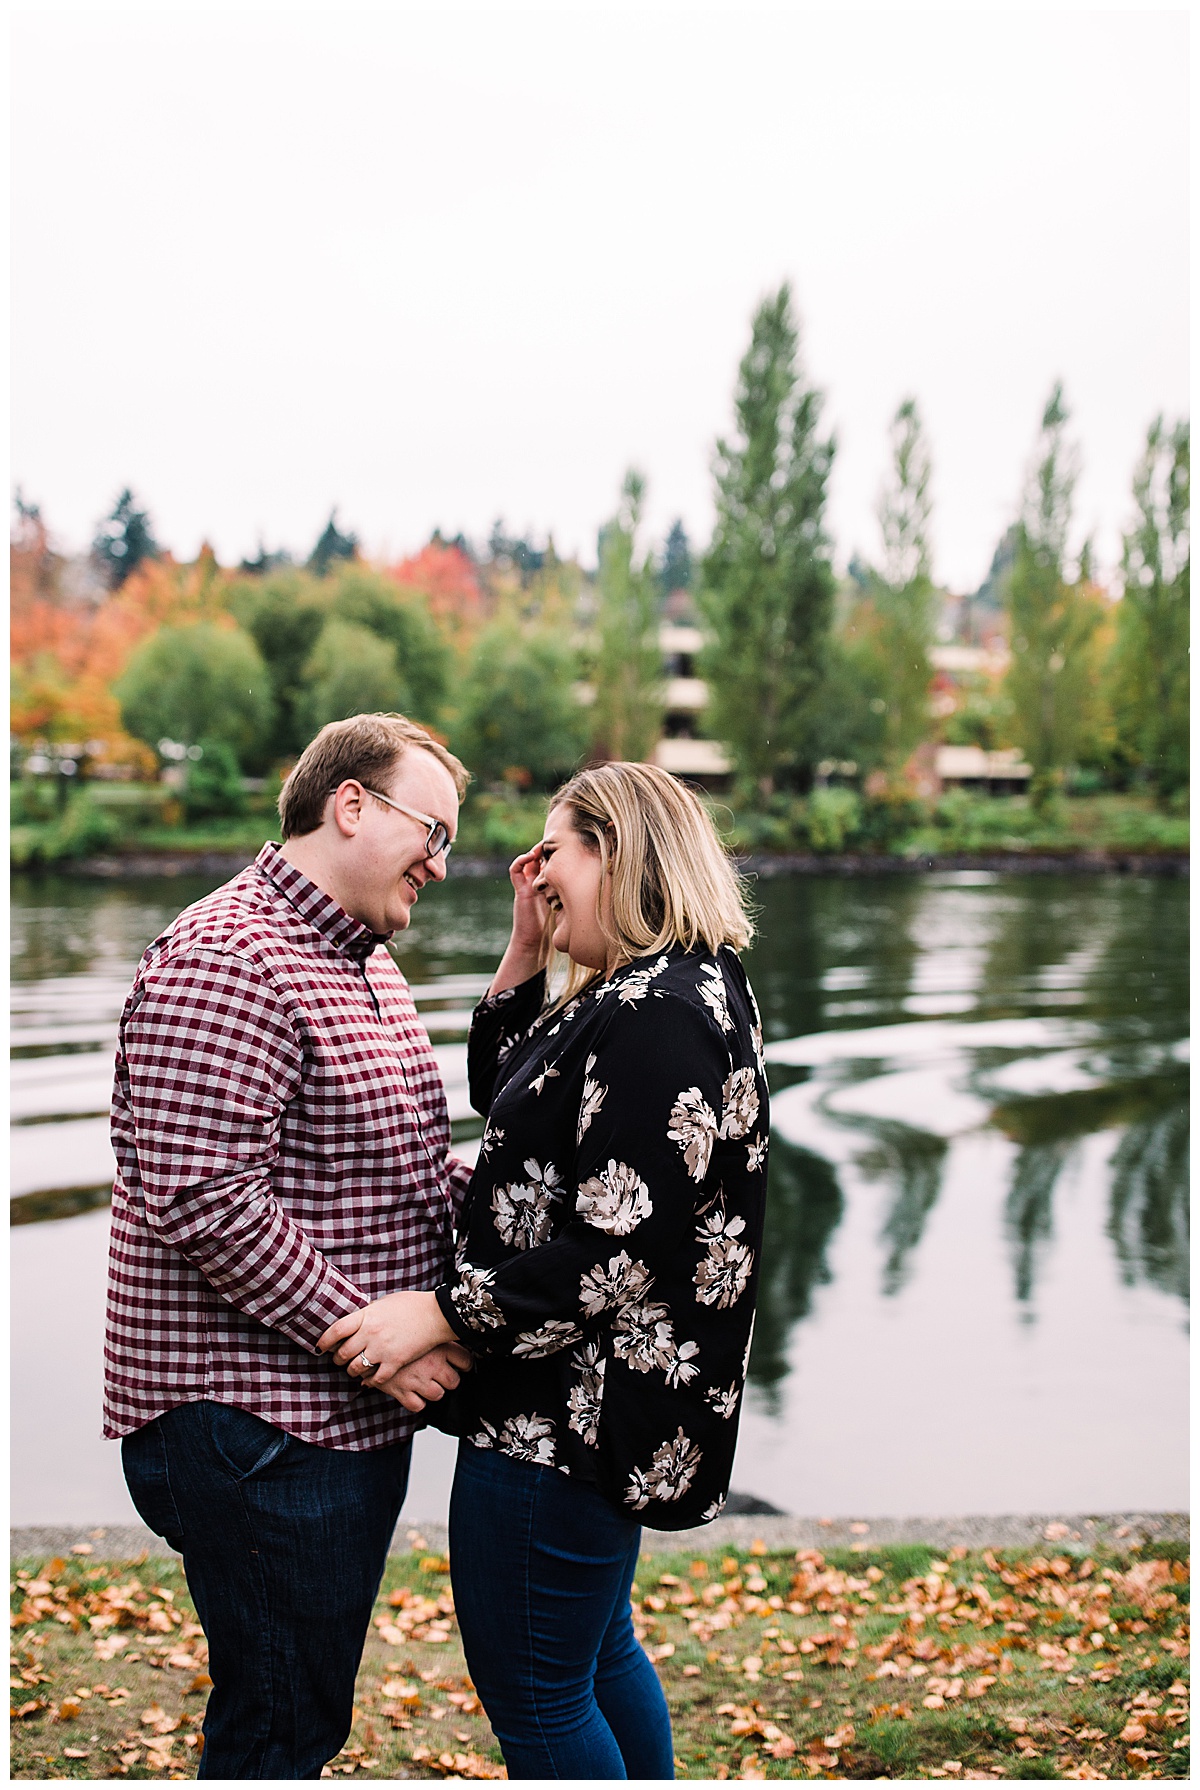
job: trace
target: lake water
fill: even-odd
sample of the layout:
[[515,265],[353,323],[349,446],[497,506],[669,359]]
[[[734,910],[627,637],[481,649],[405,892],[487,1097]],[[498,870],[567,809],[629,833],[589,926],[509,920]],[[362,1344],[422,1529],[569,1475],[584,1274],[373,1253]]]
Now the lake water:
[[[932,876],[781,878],[759,884],[760,936],[746,962],[764,1014],[774,1099],[766,1266],[733,1486],[787,1513],[820,1516],[1183,1509],[1187,1502],[1187,884],[1178,880],[956,873]],[[13,914],[13,1523],[132,1521],[115,1447],[98,1439],[109,1165],[106,1118],[116,1020],[140,949],[209,884],[165,880],[104,884],[51,876],[15,879]],[[453,877],[426,897],[396,948],[442,1061],[460,1153],[470,1154],[482,1127],[466,1101],[464,1027],[507,938],[507,883]],[[415,1522],[443,1517],[455,1445],[432,1431],[418,1439],[408,1513]]]

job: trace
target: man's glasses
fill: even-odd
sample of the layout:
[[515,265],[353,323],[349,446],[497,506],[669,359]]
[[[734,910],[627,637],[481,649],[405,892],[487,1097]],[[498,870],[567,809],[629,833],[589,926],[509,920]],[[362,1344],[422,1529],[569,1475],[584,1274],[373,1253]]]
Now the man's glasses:
[[409,817],[417,820],[429,828],[424,854],[428,859],[441,855],[447,859],[453,849],[447,826],[443,821],[414,810],[362,784],[363,789],[377,800]]

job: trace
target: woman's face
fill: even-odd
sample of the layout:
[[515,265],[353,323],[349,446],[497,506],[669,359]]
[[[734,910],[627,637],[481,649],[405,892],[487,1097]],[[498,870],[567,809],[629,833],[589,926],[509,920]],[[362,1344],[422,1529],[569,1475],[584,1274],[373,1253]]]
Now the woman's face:
[[603,880],[606,910],[611,907],[611,885],[603,877],[601,856],[574,827],[569,809],[560,803],[549,812],[541,847],[541,869],[534,885],[544,894],[554,916],[553,946],[584,967],[607,971],[612,950],[599,921],[598,910]]

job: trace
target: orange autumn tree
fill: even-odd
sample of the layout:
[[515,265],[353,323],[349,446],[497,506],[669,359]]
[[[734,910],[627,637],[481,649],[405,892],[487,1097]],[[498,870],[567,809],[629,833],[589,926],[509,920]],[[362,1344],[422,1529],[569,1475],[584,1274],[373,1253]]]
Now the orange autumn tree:
[[22,513],[11,544],[12,580],[11,631],[12,673],[11,728],[21,740],[95,742],[104,761],[152,776],[157,768],[153,752],[125,732],[112,687],[138,644],[162,626],[225,620],[226,579],[207,545],[193,564],[177,565],[169,556],[142,564],[112,596],[53,551],[40,518]]
[[484,619],[483,594],[476,569],[471,559],[459,546],[445,543],[436,535],[421,551],[387,567],[388,574],[399,586],[423,595],[436,622],[454,632],[472,633]]

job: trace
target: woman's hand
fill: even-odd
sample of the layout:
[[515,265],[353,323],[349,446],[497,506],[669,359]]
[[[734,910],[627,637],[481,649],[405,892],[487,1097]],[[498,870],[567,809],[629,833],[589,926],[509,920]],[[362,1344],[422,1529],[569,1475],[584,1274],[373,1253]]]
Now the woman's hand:
[[370,1305],[337,1321],[324,1332],[316,1345],[355,1377],[373,1381],[374,1374],[385,1380],[440,1345],[458,1343],[458,1338],[446,1320],[433,1292],[397,1292],[373,1301]]
[[547,954],[547,927],[549,908],[544,895],[535,885],[542,868],[542,849],[540,844],[517,857],[508,868],[514,891],[513,919],[510,940],[488,992],[492,996],[528,980],[544,967]]

